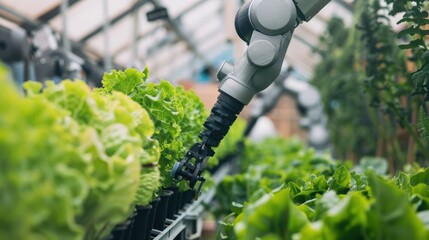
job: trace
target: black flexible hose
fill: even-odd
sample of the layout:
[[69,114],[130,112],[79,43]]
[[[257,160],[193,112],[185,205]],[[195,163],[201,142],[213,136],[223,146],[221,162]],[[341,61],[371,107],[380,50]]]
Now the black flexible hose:
[[[199,138],[202,140],[203,144],[211,149],[211,147],[217,147],[221,141],[225,136],[243,108],[244,104],[222,91],[220,91],[217,101],[213,107],[210,115],[207,119],[203,125],[205,129],[200,133]],[[213,156],[215,151],[211,150],[209,153],[209,156]]]

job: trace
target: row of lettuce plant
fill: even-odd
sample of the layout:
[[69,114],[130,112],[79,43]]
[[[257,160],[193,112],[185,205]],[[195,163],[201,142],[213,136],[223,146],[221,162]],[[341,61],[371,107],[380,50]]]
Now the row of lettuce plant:
[[[198,135],[203,126],[203,122],[207,115],[204,105],[194,92],[190,91],[185,91],[181,86],[177,87],[165,80],[161,80],[160,83],[149,83],[145,80],[150,76],[147,67],[142,73],[134,69],[128,69],[124,71],[115,71],[105,74],[102,82],[104,87],[96,91],[106,94],[117,91],[127,95],[142,107],[148,110],[150,116],[154,123],[155,127],[154,137],[159,143],[161,153],[159,161],[161,176],[161,183],[163,187],[170,187],[177,186],[170,174],[171,170],[175,162],[181,159],[184,155],[185,151],[198,141]],[[183,184],[182,189],[185,188],[185,184]]]
[[328,155],[318,155],[311,149],[307,149],[299,141],[276,138],[257,143],[247,142],[241,161],[241,173],[226,177],[217,189],[218,204],[215,208],[217,216],[221,219],[218,234],[218,239],[319,239],[323,240],[348,239],[429,239],[429,169],[408,166],[403,172],[399,172],[394,176],[387,176],[387,164],[384,159],[374,158],[363,158],[359,165],[353,167],[350,162],[332,160]]
[[0,74],[0,177],[0,239],[101,239],[108,235],[115,225],[125,220],[131,213],[136,205],[147,205],[155,198],[161,189],[177,185],[169,175],[173,163],[181,158],[186,150],[196,141],[206,114],[204,106],[195,93],[173,85],[166,81],[149,84],[146,80],[149,74],[148,70],[140,71],[133,69],[122,71],[113,71],[104,75],[102,88],[92,90],[82,81],[46,82],[45,86],[36,82],[28,82],[24,84],[24,95],[12,82],[6,71],[2,68]]

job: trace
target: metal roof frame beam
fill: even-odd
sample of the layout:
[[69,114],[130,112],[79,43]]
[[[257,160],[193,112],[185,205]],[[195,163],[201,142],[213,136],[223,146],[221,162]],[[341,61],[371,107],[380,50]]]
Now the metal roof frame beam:
[[[195,45],[192,41],[186,34],[187,33],[183,32],[178,22],[180,19],[179,17],[174,19],[174,20],[170,18],[166,19],[167,24],[169,25],[171,29],[175,32],[179,39],[183,41],[187,44],[189,49],[194,53],[196,57],[200,58],[204,63],[209,64],[208,60],[204,57],[204,55],[199,52]],[[156,7],[161,7],[161,5],[158,0],[148,0]]]
[[[18,25],[25,30],[25,31],[30,32],[38,28],[38,26],[44,25],[39,21],[37,20],[33,20],[14,10],[2,4],[0,4],[0,17],[2,17]],[[79,53],[84,53],[83,49],[80,43],[73,41],[71,41],[73,51],[76,51],[79,56],[78,52]],[[97,57],[101,57],[98,54],[90,50],[89,49],[88,53]]]
[[[61,4],[63,3],[61,3],[44,13],[38,17],[37,16],[37,21],[41,22],[41,24],[44,24],[51,20],[57,16],[61,13]],[[68,6],[69,8],[75,4],[81,1],[82,0],[68,0]]]
[[[140,0],[135,3],[129,8],[122,13],[115,17],[111,20],[109,25],[112,26],[114,25],[127,16],[135,11],[139,10],[140,8],[141,7],[149,1],[147,0]],[[91,32],[87,34],[87,35],[80,39],[80,42],[85,42],[87,41],[99,33],[103,31],[103,25],[101,25]]]
[[2,4],[0,4],[0,17],[1,17],[16,24],[24,29],[29,32],[35,29],[39,26],[39,22],[35,21],[20,13],[11,8],[8,7]]
[[[129,43],[127,42],[116,50],[112,55],[114,57],[118,56],[120,54],[129,48]],[[137,41],[137,45],[139,45],[140,41],[141,40],[153,34],[153,31],[147,31],[137,36],[136,41]],[[155,29],[156,31],[156,28]]]
[[[150,49],[157,48],[161,49],[167,46],[168,43],[164,42],[160,41],[162,42],[157,42],[154,44],[149,46],[148,48]],[[209,38],[209,37],[213,35],[213,33],[217,30],[219,30],[219,28],[214,29],[216,30],[211,31],[203,38],[204,40]],[[144,56],[145,58],[149,58],[155,54],[153,53],[151,53]],[[146,36],[151,34],[151,32],[149,32],[142,35],[143,36],[147,37]],[[169,43],[175,44],[177,42],[175,41],[170,41]],[[209,19],[210,19],[214,16],[209,15]],[[183,16],[182,13],[181,16]],[[205,20],[201,21],[204,22],[204,21]]]
[[[176,22],[174,21],[179,21],[181,17],[207,1],[208,0],[200,0],[200,1],[182,11],[179,15],[175,17],[171,20],[170,18],[170,21]],[[117,56],[128,48],[128,44],[129,43],[125,44],[121,47],[114,53],[113,52],[113,56]],[[137,41],[139,41],[144,38],[152,34],[151,33],[150,31],[140,34],[137,38]],[[158,5],[154,5],[156,6],[160,6],[159,2]],[[167,24],[169,24],[168,21]]]

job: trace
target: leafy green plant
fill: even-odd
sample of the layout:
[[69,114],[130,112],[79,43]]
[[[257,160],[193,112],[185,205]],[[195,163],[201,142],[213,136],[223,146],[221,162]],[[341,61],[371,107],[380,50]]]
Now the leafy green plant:
[[[2,86],[0,113],[0,210],[0,239],[54,239],[58,238],[73,239],[83,238],[84,230],[74,220],[75,216],[83,212],[82,205],[89,192],[85,173],[90,168],[83,154],[74,143],[84,136],[84,129],[80,130],[78,124],[69,118],[65,112],[41,98],[31,100],[22,98],[12,83],[7,81],[2,67],[0,77],[0,82]],[[57,146],[58,142],[66,142],[71,144]],[[62,191],[58,191],[58,186],[62,186]]]
[[[398,33],[398,37],[403,39],[407,42],[399,45],[399,48],[410,52],[408,60],[414,64],[415,68],[408,76],[409,82],[413,84],[412,96],[421,96],[426,102],[429,101],[429,53],[427,39],[429,35],[429,29],[428,31],[429,22],[428,18],[429,14],[427,10],[428,5],[427,1],[418,0],[408,1],[398,1],[386,0],[387,3],[391,4],[390,13],[392,15],[403,13],[401,20],[399,20],[397,24],[406,24],[406,28]],[[423,138],[427,143],[427,136],[429,129],[425,123],[427,120],[426,107],[421,107],[419,114],[419,120],[418,129]],[[418,101],[420,106],[424,104]]]
[[[134,199],[133,203],[144,205],[148,204],[159,186],[159,172],[157,168],[159,153],[157,142],[150,138],[154,131],[154,126],[147,112],[139,105],[123,94],[116,92],[106,95],[98,93],[93,93],[85,83],[81,81],[74,82],[66,80],[59,83],[47,82],[47,86],[43,89],[41,83],[31,82],[24,84],[29,99],[38,98],[44,98],[69,114],[69,116],[81,125],[93,129],[88,134],[88,139],[94,141],[87,143],[82,142],[80,147],[86,151],[88,161],[92,161],[94,165],[93,169],[88,172],[88,184],[90,190],[83,204],[84,209],[80,215],[76,216],[77,222],[87,228],[85,238],[91,239],[100,237],[113,227],[115,223],[121,222],[133,208],[128,199]],[[133,167],[136,169],[129,169],[125,167],[127,161],[137,162],[144,169],[140,174],[140,167]],[[138,190],[133,186],[139,186]],[[136,181],[135,177],[141,179]]]
[[58,84],[49,81],[43,91],[41,83],[29,82],[25,84],[27,97],[21,96],[1,71],[0,81],[2,86],[0,97],[0,173],[0,239],[101,239],[107,235],[115,225],[123,221],[131,212],[135,204],[151,199],[158,185],[156,178],[160,173],[150,173],[155,182],[142,182],[139,178],[146,178],[146,172],[140,172],[140,165],[156,163],[159,156],[158,145],[150,137],[154,131],[152,123],[146,111],[124,94],[116,93],[105,95],[91,92],[90,88],[82,81],[64,81]]
[[[389,173],[394,174],[395,169],[401,169],[406,163],[413,164],[415,158],[422,163],[429,155],[426,145],[417,134],[416,123],[418,109],[422,106],[427,87],[426,60],[427,44],[427,2],[419,0],[407,1],[398,1],[386,0],[385,4],[376,0],[366,1],[360,0],[355,3],[354,19],[353,23],[356,27],[346,28],[340,19],[331,19],[328,23],[327,33],[322,36],[320,49],[316,51],[322,55],[323,61],[316,67],[313,81],[320,90],[330,121],[329,125],[336,156],[356,160],[367,155],[385,157],[389,162]],[[406,28],[398,34],[393,29],[388,13],[392,15],[400,13],[404,14],[398,24],[407,24]],[[419,124],[418,128],[421,135],[425,135],[425,129],[424,124]],[[425,114],[420,114],[420,119],[424,119]],[[412,70],[413,65],[418,71]],[[399,36],[400,42],[395,36]]]
[[404,50],[408,49],[412,51],[412,56],[408,59],[416,63],[417,70],[410,74],[411,81],[414,85],[413,95],[420,95],[424,96],[427,102],[429,99],[429,92],[428,90],[429,86],[428,82],[429,70],[429,54],[427,42],[427,37],[429,33],[427,29],[429,22],[428,18],[429,14],[427,10],[428,3],[424,0],[398,1],[386,0],[387,3],[392,4],[390,11],[391,16],[399,13],[403,13],[402,19],[398,21],[397,24],[406,23],[407,27],[398,33],[398,38],[405,38],[409,42],[399,45],[399,48]]
[[324,59],[315,67],[312,82],[320,91],[325,111],[329,119],[328,124],[330,135],[330,140],[334,146],[335,156],[344,159],[350,159],[355,160],[365,155],[375,155],[377,150],[377,124],[374,120],[375,111],[368,106],[368,98],[365,94],[362,79],[361,60],[360,60],[362,44],[359,38],[359,34],[357,30],[346,26],[341,18],[333,17],[327,23],[327,29],[320,39],[320,44],[319,49],[315,51]]
[[400,104],[400,100],[401,96],[408,95],[410,87],[406,81],[401,82],[397,79],[405,72],[405,59],[399,48],[397,48],[397,42],[395,38],[396,33],[394,32],[386,15],[381,12],[384,8],[380,5],[380,1],[362,1],[360,6],[363,10],[360,12],[359,19],[360,20],[357,26],[361,33],[361,38],[364,44],[363,46],[365,63],[365,89],[370,97],[370,104],[379,108],[386,113],[393,114],[399,121],[403,121],[403,117],[400,113],[404,112]]
[[413,239],[427,239],[428,230],[424,225],[408,199],[407,194],[392,184],[373,174],[369,174],[369,184],[372,194],[369,199],[360,192],[350,192],[341,200],[331,207],[319,221],[313,222],[301,229],[300,233],[297,235],[297,239],[399,239],[411,237]]
[[186,91],[181,87],[175,87],[167,81],[161,79],[160,83],[147,83],[146,80],[149,75],[148,68],[141,72],[135,69],[127,69],[124,71],[112,71],[104,75],[102,83],[104,87],[98,91],[109,93],[113,91],[118,91],[126,94],[143,107],[148,110],[149,114],[155,125],[155,130],[153,138],[157,140],[161,149],[160,161],[161,181],[163,187],[170,187],[176,184],[170,174],[173,164],[182,158],[189,147],[198,141],[198,135],[201,130],[203,121],[205,120],[206,112],[202,103],[196,95],[191,91]]
[[[405,53],[400,49],[409,49],[414,47],[418,47],[420,40],[414,40],[408,44],[403,44],[398,46],[398,42],[395,37],[397,34],[393,31],[389,20],[384,12],[388,11],[395,12],[399,9],[399,3],[395,3],[394,8],[382,7],[379,1],[366,1],[363,5],[366,10],[361,13],[359,28],[362,33],[362,38],[365,42],[366,64],[366,89],[371,97],[371,102],[374,106],[378,107],[387,118],[388,121],[396,120],[399,125],[406,128],[412,138],[412,142],[416,143],[420,153],[424,154],[425,158],[429,158],[429,153],[426,149],[425,145],[416,133],[412,116],[420,103],[419,99],[412,99],[411,96],[422,92],[423,83],[416,83],[416,77],[411,77],[411,81],[405,81],[408,74],[405,62]],[[408,34],[413,35],[420,33],[424,30],[417,30],[422,26],[411,26],[411,27],[398,33],[398,37],[403,37]],[[397,23],[399,24],[409,20],[413,15],[420,16],[424,15],[424,11],[419,12],[411,11],[404,15],[404,18]],[[414,157],[414,151],[412,143],[408,150],[408,162],[412,164]],[[396,143],[394,146],[395,154],[400,157],[399,150]]]
[[[327,159],[323,161],[318,156],[307,154],[312,151],[293,144],[288,153],[281,158],[277,151],[279,145],[268,144],[272,139],[262,143],[260,148],[262,159],[258,162],[254,162],[242,173],[229,177],[221,184],[217,195],[220,205],[229,203],[231,213],[221,222],[219,237],[223,239],[313,239],[402,239],[408,236],[414,239],[427,239],[429,230],[426,224],[429,190],[427,186],[429,182],[429,169],[410,174],[401,172],[392,178],[388,178],[383,174],[387,169],[383,159],[374,159],[366,158],[360,166],[360,173],[354,172],[350,165],[344,165],[337,161]],[[255,174],[254,169],[266,169],[267,164],[273,167],[273,162],[277,163],[271,172],[263,171]],[[277,139],[284,146],[288,149],[288,141]],[[266,178],[277,185],[264,184]],[[255,147],[245,150],[256,154]],[[301,165],[293,165],[294,160],[303,162]],[[226,198],[224,189],[229,189],[229,194]],[[296,172],[300,173],[295,177],[288,176]]]
[[[253,203],[247,205],[238,221],[235,224],[234,228],[237,239],[255,239],[259,238],[264,239],[291,239],[292,235],[298,232],[304,226],[308,223],[307,216],[295,206],[291,200],[287,189],[283,189],[273,194],[273,193],[265,195]],[[274,212],[273,209],[277,209]]]
[[[271,138],[260,143],[246,142],[245,146],[245,150],[241,157],[240,165],[242,170],[242,173],[232,176],[227,176],[219,185],[217,189],[218,200],[220,207],[216,210],[218,215],[229,213],[231,202],[236,202],[240,204],[244,204],[250,199],[258,199],[261,195],[269,193],[273,189],[289,184],[292,189],[290,194],[303,202],[311,195],[315,195],[323,185],[323,179],[324,179],[327,186],[326,178],[317,178],[313,179],[308,172],[324,176],[329,176],[334,173],[334,169],[337,163],[333,162],[329,157],[320,156],[316,156],[314,150],[304,150],[304,145],[297,140],[286,141],[280,138]],[[313,189],[313,180],[315,186]]]

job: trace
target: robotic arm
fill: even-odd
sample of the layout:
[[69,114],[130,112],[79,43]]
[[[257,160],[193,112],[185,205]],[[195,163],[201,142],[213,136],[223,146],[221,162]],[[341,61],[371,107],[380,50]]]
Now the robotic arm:
[[217,74],[220,94],[217,101],[213,107],[210,115],[204,124],[204,129],[199,136],[201,141],[192,146],[183,159],[174,165],[171,174],[174,178],[181,180],[188,180],[190,188],[194,189],[199,181],[197,188],[198,195],[205,180],[201,175],[209,157],[214,155],[213,147],[217,147],[228,131],[245,105],[249,103],[255,94],[263,90],[273,83],[279,74],[294,29],[303,21],[308,21],[326,5],[331,0],[252,0],[241,8],[236,16],[235,27],[238,34],[249,46],[243,56],[237,59],[234,64],[224,63]]
[[284,86],[287,92],[294,96],[297,101],[298,107],[301,113],[305,117],[301,120],[300,124],[302,128],[306,128],[308,131],[308,144],[319,152],[323,152],[329,149],[329,136],[327,128],[327,117],[323,111],[323,106],[321,101],[321,97],[319,91],[313,86],[306,82],[300,81],[296,79],[292,78],[284,83]]
[[280,74],[270,86],[264,90],[258,93],[253,101],[252,107],[250,111],[250,117],[246,128],[244,132],[244,137],[248,136],[260,117],[265,115],[271,111],[276,105],[281,96],[285,94],[292,96],[295,100],[297,104],[301,114],[304,118],[300,122],[301,127],[308,130],[308,142],[309,146],[314,147],[317,151],[324,152],[328,147],[329,143],[329,139],[326,125],[327,123],[327,118],[323,111],[323,107],[320,95],[317,89],[307,82],[299,80],[290,76],[294,71],[292,67],[288,67],[285,63],[282,66]]
[[33,55],[36,73],[36,77],[38,81],[52,80],[55,76],[61,79],[82,79],[81,73],[84,60],[71,52],[60,47],[56,38],[52,30],[48,26],[44,26],[41,28],[32,32],[32,43],[34,50]]
[[248,136],[254,127],[259,118],[267,114],[272,111],[272,110],[276,105],[281,96],[285,93],[286,90],[284,85],[293,69],[289,67],[284,63],[282,64],[281,70],[278,76],[271,85],[264,90],[256,94],[256,96],[253,102],[253,106],[250,110],[250,117],[243,135],[246,137]]
[[[25,62],[26,65],[34,66],[35,74],[34,79],[38,81],[52,80],[56,77],[62,79],[80,79],[84,78],[95,84],[100,84],[100,80],[103,75],[103,71],[83,54],[78,55],[69,50],[63,48],[58,44],[58,40],[51,28],[45,25],[39,28],[31,30],[28,34],[23,30],[19,28],[10,28],[0,24],[0,60],[8,64],[12,65],[18,62]],[[26,81],[31,76],[24,76],[24,78],[20,77],[16,80]],[[81,75],[84,71],[85,76]]]

